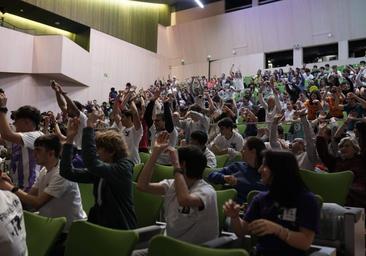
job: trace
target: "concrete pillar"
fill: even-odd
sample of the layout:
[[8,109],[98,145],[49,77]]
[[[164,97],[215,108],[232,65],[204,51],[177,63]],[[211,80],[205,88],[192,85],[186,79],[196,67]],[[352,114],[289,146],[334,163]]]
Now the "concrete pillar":
[[348,41],[346,40],[344,41],[339,41],[338,44],[338,60],[345,60],[349,58],[349,48]]
[[303,63],[303,49],[302,47],[298,47],[297,49],[297,47],[293,49],[293,66],[296,67],[302,67]]

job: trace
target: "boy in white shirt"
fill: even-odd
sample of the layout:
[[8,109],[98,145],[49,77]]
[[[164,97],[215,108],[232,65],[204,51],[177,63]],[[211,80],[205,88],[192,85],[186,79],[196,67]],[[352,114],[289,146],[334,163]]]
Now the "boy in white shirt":
[[81,198],[77,183],[71,182],[60,176],[59,171],[59,156],[61,149],[61,144],[57,135],[44,135],[38,138],[37,138],[34,144],[34,153],[37,164],[44,166],[41,170],[39,176],[29,192],[30,193],[25,192],[18,187],[9,182],[2,182],[0,185],[0,189],[8,190],[16,194],[22,202],[22,203],[30,206],[39,212],[40,215],[47,217],[67,217],[67,223],[63,232],[67,232],[72,222],[75,220],[85,219],[86,215],[82,209]]
[[31,188],[37,177],[39,172],[39,166],[36,165],[33,154],[33,144],[36,138],[44,134],[39,131],[39,124],[41,120],[41,115],[39,110],[31,106],[23,106],[13,113],[13,116],[15,120],[14,124],[16,131],[11,129],[7,120],[6,116],[8,109],[6,108],[7,98],[4,92],[0,89],[0,130],[1,138],[11,143],[11,158],[10,175],[16,185],[27,191]]
[[[18,197],[10,192],[6,191],[0,190],[0,249],[1,255],[14,256],[27,256],[26,233],[24,222],[22,206],[20,201]],[[0,173],[0,185],[6,181],[1,179],[1,170]]]
[[141,139],[143,135],[143,129],[137,108],[133,100],[128,103],[130,108],[129,110],[126,109],[121,111],[115,108],[114,111],[115,117],[115,121],[112,127],[120,130],[125,141],[128,146],[129,155],[129,159],[135,164],[142,163],[139,154],[139,144]]
[[233,130],[234,126],[234,125],[233,121],[229,118],[225,118],[220,121],[219,121],[218,125],[220,130],[220,134],[216,136],[216,137],[213,141],[210,146],[211,151],[216,155],[218,155],[229,154],[230,158],[232,158],[236,156],[242,149],[244,144],[244,140],[242,136],[237,132]]
[[[217,204],[216,193],[212,186],[207,183],[201,178],[206,165],[206,159],[203,154],[201,149],[195,146],[180,147],[178,151],[174,148],[168,146],[169,134],[166,132],[161,132],[154,145],[150,159],[145,165],[139,177],[137,187],[140,190],[149,193],[159,195],[164,195],[164,209],[167,225],[167,235],[177,239],[192,243],[199,244],[217,238],[219,233]],[[160,154],[165,151],[169,152],[172,164],[174,168],[174,179],[164,180],[158,183],[152,183],[151,180],[155,164]]]

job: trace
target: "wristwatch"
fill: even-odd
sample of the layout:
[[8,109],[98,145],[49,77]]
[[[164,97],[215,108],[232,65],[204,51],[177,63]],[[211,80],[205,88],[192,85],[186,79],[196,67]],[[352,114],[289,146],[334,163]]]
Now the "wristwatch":
[[8,108],[6,107],[0,107],[0,112],[5,113],[5,115],[8,111]]
[[184,175],[184,172],[182,168],[174,168],[174,175],[177,173],[182,173],[180,174]]
[[13,193],[16,193],[19,189],[19,187],[15,186],[11,189],[12,194]]

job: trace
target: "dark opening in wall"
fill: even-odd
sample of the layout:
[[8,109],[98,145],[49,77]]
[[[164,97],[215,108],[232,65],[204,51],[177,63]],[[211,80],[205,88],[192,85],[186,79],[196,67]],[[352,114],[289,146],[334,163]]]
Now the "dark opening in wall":
[[273,2],[282,1],[280,0],[260,0],[258,1],[259,5],[261,5],[268,4]]
[[293,50],[286,50],[284,51],[275,52],[267,53],[265,55],[265,64],[266,68],[273,68],[280,67],[284,67],[287,65],[293,66]]
[[352,58],[365,57],[366,55],[366,38],[362,39],[349,41],[349,57]]
[[225,11],[228,12],[236,11],[238,10],[252,7],[252,0],[226,0],[225,3]]
[[330,61],[339,59],[338,58],[338,45],[339,44],[335,43],[334,44],[320,45],[319,46],[305,47],[303,49],[303,62],[304,64],[309,63],[314,63]]

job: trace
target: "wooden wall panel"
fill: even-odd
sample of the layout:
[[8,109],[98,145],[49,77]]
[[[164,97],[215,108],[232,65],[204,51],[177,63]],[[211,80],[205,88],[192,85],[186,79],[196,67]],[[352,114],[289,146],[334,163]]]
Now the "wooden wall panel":
[[168,5],[158,4],[149,4],[137,2],[125,2],[118,0],[59,0],[55,1],[47,0],[24,0],[24,2],[37,6],[85,25],[136,45],[155,52],[157,51],[157,27],[159,23],[166,26],[170,24],[170,10]]

